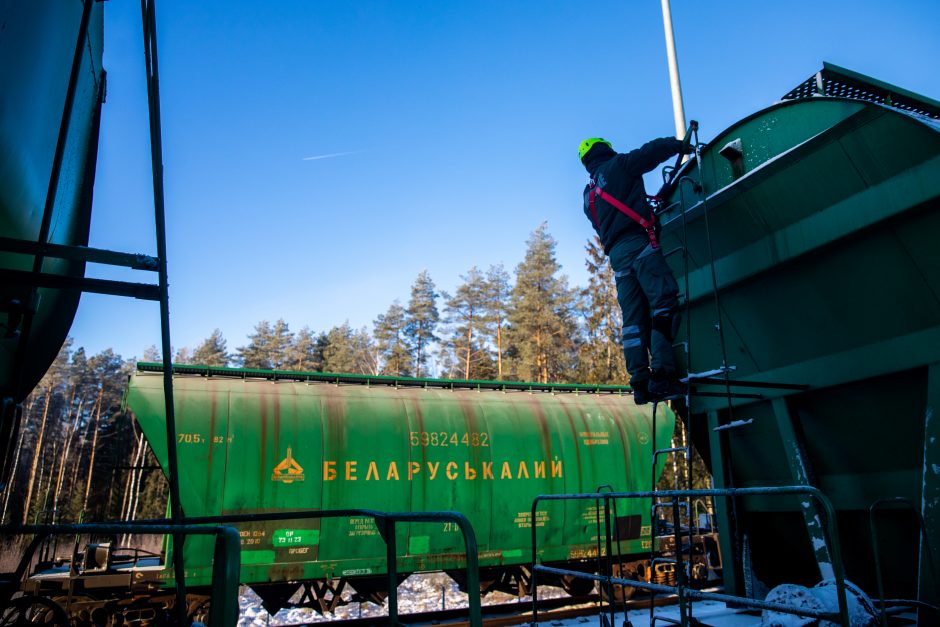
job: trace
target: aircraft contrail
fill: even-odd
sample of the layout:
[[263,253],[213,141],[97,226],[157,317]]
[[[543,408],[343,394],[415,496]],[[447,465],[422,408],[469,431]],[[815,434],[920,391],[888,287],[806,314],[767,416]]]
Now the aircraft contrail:
[[362,150],[357,150],[355,151],[351,151],[334,153],[319,155],[311,156],[302,158],[302,160],[309,161],[314,160],[318,160],[348,155],[357,154],[365,151]]

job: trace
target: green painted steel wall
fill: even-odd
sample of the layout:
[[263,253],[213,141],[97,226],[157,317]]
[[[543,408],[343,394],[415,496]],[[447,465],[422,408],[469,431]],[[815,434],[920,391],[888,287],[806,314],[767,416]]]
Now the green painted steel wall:
[[[0,232],[3,236],[34,241],[38,239],[82,12],[82,3],[43,1],[4,2],[0,7],[0,59],[14,61],[0,63]],[[95,119],[104,84],[102,65],[103,33],[103,3],[94,2],[51,224],[49,241],[56,244],[87,245],[97,142]],[[57,354],[71,325],[79,298],[77,293],[41,289],[38,311],[34,321],[22,385],[16,386],[18,373],[12,372],[17,339],[0,334],[0,396],[21,400],[41,378]],[[47,258],[43,271],[73,276],[84,275],[84,264]],[[0,288],[0,319],[6,323],[6,303],[14,299],[29,303],[26,289],[2,284]],[[33,257],[0,252],[0,268],[32,271]]]
[[[630,395],[404,388],[176,375],[174,379],[182,505],[187,516],[309,509],[367,508],[382,511],[459,511],[471,520],[479,543],[481,567],[529,561],[532,499],[538,494],[592,492],[605,483],[620,491],[649,490],[651,478],[652,410],[636,407]],[[244,583],[385,573],[385,545],[370,520],[344,519],[242,525],[242,579]],[[583,559],[596,553],[596,508],[581,502],[546,503],[537,520],[545,561]],[[416,524],[399,527],[400,571],[458,569],[464,564],[462,535],[448,524]],[[138,372],[131,379],[126,400],[162,465],[166,464],[165,424],[161,375]],[[649,501],[618,501],[618,516],[639,515],[646,537],[623,543],[622,551],[637,554],[649,547]],[[193,585],[208,582],[208,547],[187,540],[187,572],[194,574]],[[657,421],[658,447],[668,446],[674,427],[674,416],[661,407]]]
[[[741,487],[796,484],[792,462],[806,463],[812,482],[831,498],[839,511],[849,577],[874,593],[874,575],[868,531],[868,506],[877,499],[903,495],[919,505],[936,527],[939,505],[921,501],[926,486],[936,486],[938,479],[928,470],[940,462],[923,456],[929,393],[940,384],[927,375],[940,356],[940,123],[873,103],[820,97],[781,103],[742,120],[716,136],[702,153],[702,172],[710,229],[706,231],[704,206],[686,185],[684,206],[678,189],[670,200],[681,204],[665,213],[662,239],[667,250],[687,243],[689,270],[687,275],[681,254],[671,255],[670,262],[689,298],[692,344],[692,371],[705,371],[721,365],[708,245],[710,233],[729,364],[737,367],[732,379],[809,385],[805,392],[738,388],[763,395],[763,399],[734,398],[733,417],[724,398],[695,398],[693,415],[718,410],[721,421],[754,419],[752,424],[724,433],[730,485]],[[755,572],[767,584],[795,581],[814,584],[818,576],[797,500],[753,499],[738,505],[739,520],[754,550]],[[916,532],[904,527],[883,549],[895,559],[884,568],[893,575],[891,594],[911,596],[916,570]],[[797,435],[795,441],[783,441],[771,402],[783,396]],[[743,145],[743,175],[736,179],[731,163],[718,151],[737,138]],[[704,430],[695,439],[707,457],[711,452]],[[697,165],[693,160],[682,173],[699,180]]]

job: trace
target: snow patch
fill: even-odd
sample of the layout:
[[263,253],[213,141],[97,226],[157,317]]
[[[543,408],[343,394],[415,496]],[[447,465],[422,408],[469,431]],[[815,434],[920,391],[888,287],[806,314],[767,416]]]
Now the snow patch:
[[[834,579],[825,579],[812,589],[792,584],[783,584],[773,589],[764,601],[777,603],[796,609],[839,613],[837,586]],[[860,589],[849,581],[845,582],[850,627],[875,627],[879,622],[872,602]],[[764,610],[762,614],[761,627],[799,627],[819,624],[820,627],[834,627],[838,622],[826,621],[768,610]]]

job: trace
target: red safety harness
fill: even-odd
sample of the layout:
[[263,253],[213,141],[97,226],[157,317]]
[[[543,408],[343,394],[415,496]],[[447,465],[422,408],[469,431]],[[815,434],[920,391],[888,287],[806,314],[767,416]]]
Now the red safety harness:
[[607,193],[592,180],[589,184],[590,189],[589,194],[589,205],[595,227],[598,231],[600,230],[595,201],[596,196],[598,196],[640,225],[646,230],[650,244],[653,249],[659,248],[659,244],[655,229],[655,218],[652,214],[649,219],[642,217],[621,201]]

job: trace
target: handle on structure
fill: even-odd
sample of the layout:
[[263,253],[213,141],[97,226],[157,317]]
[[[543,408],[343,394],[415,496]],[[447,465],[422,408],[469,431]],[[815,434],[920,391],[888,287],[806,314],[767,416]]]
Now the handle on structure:
[[671,171],[670,179],[664,183],[655,196],[665,199],[671,192],[683,159],[686,154],[686,150],[692,143],[693,136],[697,138],[698,128],[698,122],[695,120],[691,120],[682,143],[682,148],[679,153]]

